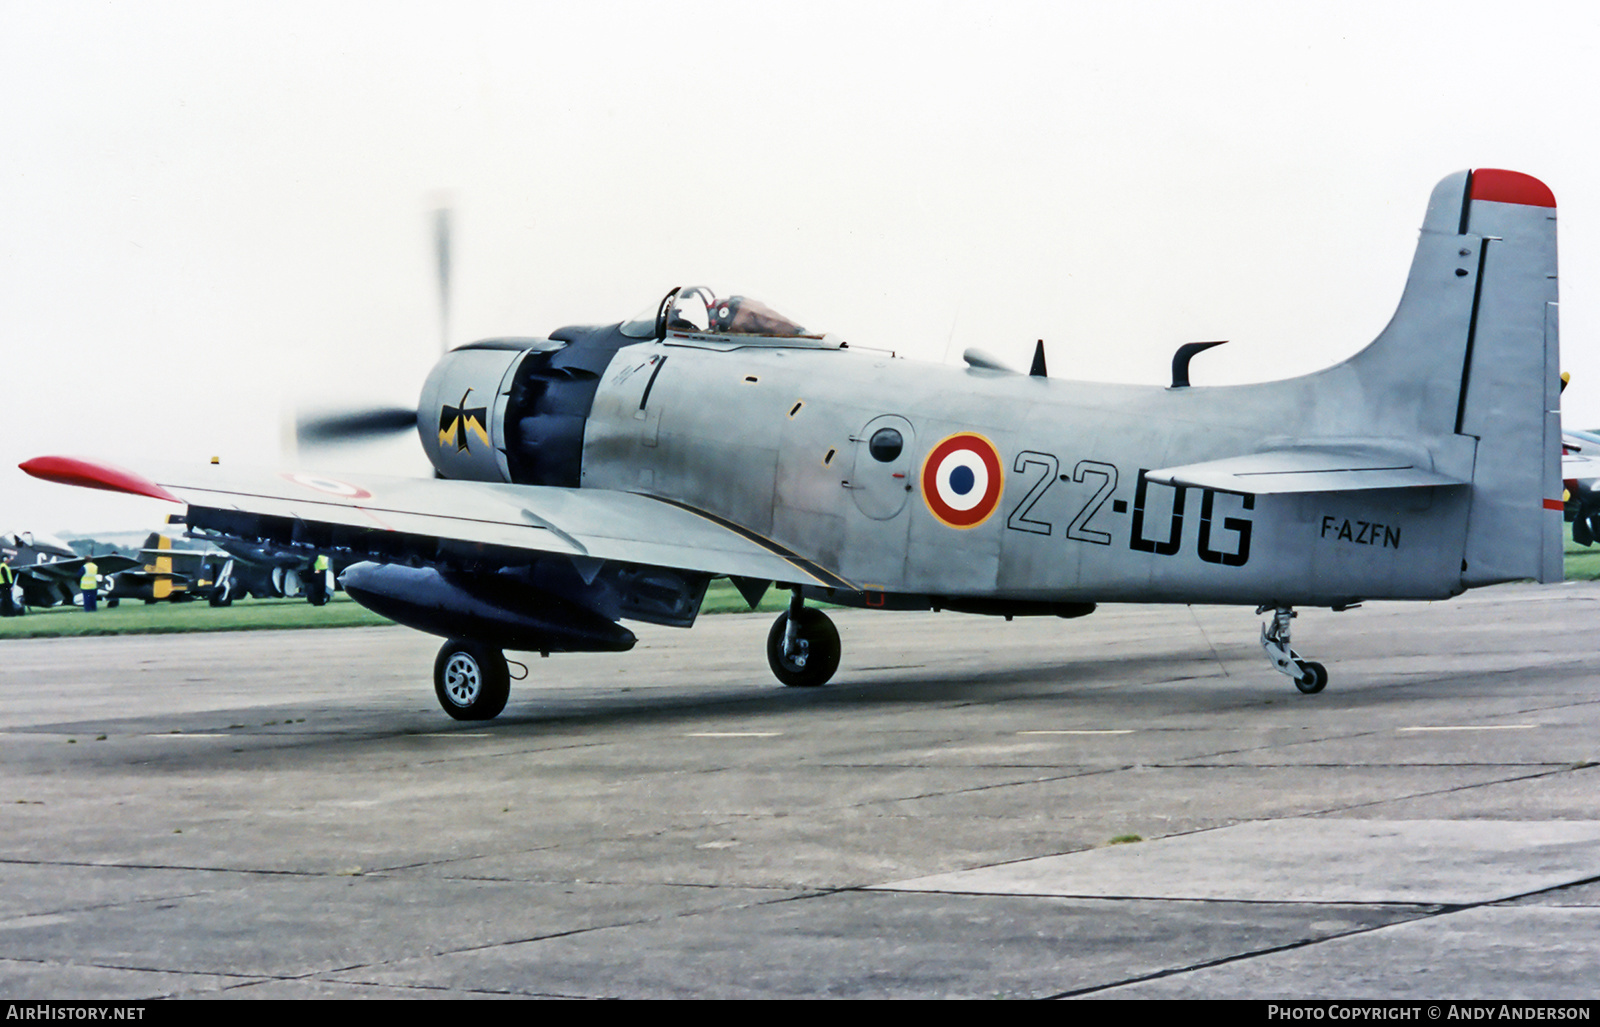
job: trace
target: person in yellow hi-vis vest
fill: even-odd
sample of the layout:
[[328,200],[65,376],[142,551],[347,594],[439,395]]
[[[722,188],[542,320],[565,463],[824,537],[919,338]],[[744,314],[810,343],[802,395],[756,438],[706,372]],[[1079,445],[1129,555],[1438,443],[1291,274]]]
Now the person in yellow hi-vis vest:
[[80,586],[82,592],[83,610],[87,612],[95,612],[97,608],[98,589],[100,581],[97,565],[92,561],[87,561],[84,566]]
[[311,574],[306,581],[306,596],[311,605],[325,605],[331,597],[331,563],[326,554],[319,553],[314,560]]
[[10,617],[18,615],[22,612],[15,601],[14,594],[15,575],[10,564],[10,556],[0,556],[0,616]]

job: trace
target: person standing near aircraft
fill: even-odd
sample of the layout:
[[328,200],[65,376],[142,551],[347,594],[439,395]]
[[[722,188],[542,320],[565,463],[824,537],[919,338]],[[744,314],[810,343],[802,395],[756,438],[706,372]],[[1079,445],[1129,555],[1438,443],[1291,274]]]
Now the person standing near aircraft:
[[97,566],[92,560],[85,563],[80,583],[82,595],[83,611],[91,613],[97,610],[97,598],[100,579]]
[[313,562],[312,571],[305,584],[306,597],[313,606],[325,605],[330,600],[330,572],[331,564],[327,555],[319,553]]
[[15,575],[11,567],[9,556],[0,556],[0,616],[9,617],[19,615],[20,610],[14,596]]

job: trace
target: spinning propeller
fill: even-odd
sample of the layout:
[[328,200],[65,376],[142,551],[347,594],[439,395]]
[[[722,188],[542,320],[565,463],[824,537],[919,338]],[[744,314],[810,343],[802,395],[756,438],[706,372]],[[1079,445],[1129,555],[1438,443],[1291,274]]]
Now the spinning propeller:
[[[294,438],[297,445],[310,447],[375,440],[414,430],[418,422],[418,410],[414,407],[388,406],[314,414],[296,412]],[[442,197],[432,213],[433,242],[440,327],[440,353],[449,349],[450,280],[452,257],[452,232],[453,210]]]
[[302,445],[317,445],[369,440],[416,429],[418,411],[412,407],[391,407],[342,412],[320,416],[299,416],[296,423],[296,441]]

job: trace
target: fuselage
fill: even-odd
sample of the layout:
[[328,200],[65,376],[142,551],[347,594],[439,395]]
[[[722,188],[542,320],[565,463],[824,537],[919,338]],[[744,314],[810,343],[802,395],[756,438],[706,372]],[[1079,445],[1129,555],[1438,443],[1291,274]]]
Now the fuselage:
[[[1258,496],[1146,482],[1146,470],[1257,451],[1275,435],[1356,435],[1363,426],[1343,423],[1356,411],[1318,408],[1316,378],[1247,386],[1184,389],[1096,384],[926,364],[836,345],[739,345],[702,338],[670,337],[621,349],[601,377],[584,435],[581,485],[662,495],[726,518],[819,562],[873,595],[986,596],[1019,600],[1345,604],[1364,598],[1437,598],[1459,593],[1466,489],[1378,490],[1357,493]],[[872,444],[886,428],[898,436],[899,447]]]

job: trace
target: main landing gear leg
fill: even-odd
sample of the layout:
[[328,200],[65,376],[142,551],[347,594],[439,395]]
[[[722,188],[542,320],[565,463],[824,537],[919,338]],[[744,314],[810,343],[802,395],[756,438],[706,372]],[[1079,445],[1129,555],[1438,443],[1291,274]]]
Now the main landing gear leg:
[[801,592],[797,587],[792,593],[788,611],[779,615],[770,629],[767,641],[767,653],[771,669],[780,682],[790,687],[814,687],[825,684],[836,671],[840,661],[841,647],[838,632],[830,619],[818,609],[804,607]]
[[1303,660],[1291,647],[1291,621],[1296,615],[1290,606],[1260,606],[1255,613],[1259,615],[1271,610],[1273,614],[1272,620],[1262,628],[1261,645],[1275,669],[1291,678],[1302,693],[1313,694],[1322,691],[1328,680],[1328,673],[1321,663]]

